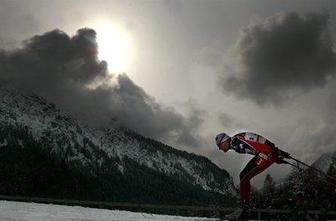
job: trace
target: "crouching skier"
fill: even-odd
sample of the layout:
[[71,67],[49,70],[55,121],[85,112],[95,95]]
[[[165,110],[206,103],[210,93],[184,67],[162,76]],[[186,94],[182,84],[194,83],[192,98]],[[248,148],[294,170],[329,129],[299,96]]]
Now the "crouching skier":
[[248,212],[249,208],[249,204],[251,192],[250,180],[255,176],[263,171],[275,162],[276,163],[282,163],[284,158],[289,157],[289,154],[285,152],[280,150],[271,142],[262,136],[254,133],[248,132],[244,132],[235,135],[231,137],[225,133],[221,133],[216,136],[216,143],[219,149],[225,152],[231,149],[239,153],[246,154],[244,153],[255,155],[255,157],[250,160],[240,174],[240,194],[241,208],[233,213],[231,217],[226,218],[234,218],[243,219],[248,218],[249,214]]

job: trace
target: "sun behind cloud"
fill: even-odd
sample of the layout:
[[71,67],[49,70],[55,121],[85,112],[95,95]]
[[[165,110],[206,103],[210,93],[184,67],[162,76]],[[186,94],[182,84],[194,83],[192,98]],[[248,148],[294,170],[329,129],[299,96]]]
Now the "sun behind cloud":
[[97,32],[98,54],[98,59],[107,61],[109,71],[115,74],[119,74],[127,71],[132,63],[134,52],[134,48],[132,40],[129,33],[122,26],[107,22],[96,22],[91,27]]

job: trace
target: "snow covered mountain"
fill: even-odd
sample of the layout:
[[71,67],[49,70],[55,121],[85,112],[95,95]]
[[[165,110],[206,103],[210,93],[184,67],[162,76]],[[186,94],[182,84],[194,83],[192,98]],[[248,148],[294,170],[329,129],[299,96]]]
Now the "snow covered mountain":
[[[45,183],[52,182],[54,197],[58,195],[57,189],[61,182],[64,189],[70,189],[61,197],[71,197],[73,192],[77,192],[76,197],[123,201],[167,202],[191,203],[195,200],[214,203],[220,199],[237,197],[237,193],[230,175],[224,170],[219,168],[207,158],[175,149],[157,141],[142,136],[125,128],[113,127],[102,130],[91,128],[74,119],[60,110],[53,104],[34,94],[29,95],[21,93],[14,89],[1,88],[0,93],[0,160],[7,159],[7,164],[3,163],[0,173],[0,180],[13,179],[14,184],[0,183],[1,194],[9,193],[34,195],[34,191],[43,196],[43,190],[38,191],[34,188],[39,185],[45,189]],[[67,173],[54,169],[60,167],[66,169]],[[50,175],[46,168],[52,169],[55,176]],[[49,188],[44,195],[50,197]],[[179,194],[183,199],[176,200]],[[56,174],[60,174],[61,178],[56,178]],[[48,177],[49,181],[42,181]]]
[[320,169],[325,172],[328,172],[329,169],[332,164],[336,162],[336,152],[332,152],[330,153],[326,153],[320,156],[312,165],[313,166]]

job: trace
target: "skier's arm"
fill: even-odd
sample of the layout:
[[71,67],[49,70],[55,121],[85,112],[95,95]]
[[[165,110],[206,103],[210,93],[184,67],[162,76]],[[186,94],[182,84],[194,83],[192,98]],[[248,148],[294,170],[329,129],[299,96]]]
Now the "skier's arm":
[[234,150],[238,153],[245,154],[245,153],[254,155],[258,154],[257,152],[248,145],[240,140],[239,138],[235,137],[233,137],[231,141],[231,148]]
[[277,147],[276,147],[274,143],[260,135],[256,135],[258,136],[258,141],[259,143],[263,143],[266,146],[259,146],[260,150],[258,148],[257,151],[263,153],[267,153],[268,151],[267,157],[268,155],[268,159],[272,162],[275,162],[279,164],[282,163],[284,163],[284,158],[289,158],[290,154],[286,152],[281,150]]
[[[264,139],[264,144],[268,146],[270,149],[270,151],[268,155],[270,161],[271,160],[273,162],[280,163],[284,163],[283,159],[291,157],[290,156],[290,154],[286,152],[281,150],[277,147],[276,147],[274,143],[265,138]],[[263,138],[263,137],[259,135],[259,136]]]
[[272,152],[269,155],[269,159],[274,162],[279,163],[277,164],[285,163],[284,159],[286,158],[290,158],[290,154],[284,151],[283,151],[276,147],[274,147]]

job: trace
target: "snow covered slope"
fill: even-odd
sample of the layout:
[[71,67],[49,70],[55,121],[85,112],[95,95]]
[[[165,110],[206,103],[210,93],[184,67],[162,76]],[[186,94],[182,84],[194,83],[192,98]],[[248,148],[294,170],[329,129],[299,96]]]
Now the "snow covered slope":
[[217,219],[213,219],[194,217],[186,217],[149,214],[115,210],[98,209],[88,208],[76,206],[68,206],[48,204],[26,203],[22,202],[6,201],[0,201],[0,220],[15,221],[73,221],[77,220],[88,221],[131,221],[129,220],[146,221],[150,220],[159,221],[169,221],[173,220],[188,221],[202,221],[219,220]]
[[320,156],[312,165],[313,166],[321,169],[325,172],[327,172],[334,161],[335,163],[336,161],[336,152],[331,152],[333,153],[326,153]]
[[24,148],[34,143],[35,146],[41,146],[53,156],[64,160],[69,167],[77,169],[87,175],[98,177],[104,174],[110,175],[109,179],[113,178],[111,174],[117,174],[121,182],[136,176],[134,172],[144,171],[145,176],[149,174],[155,178],[162,175],[169,178],[171,182],[182,182],[189,185],[198,186],[204,190],[235,198],[237,194],[232,179],[226,171],[219,168],[209,160],[204,157],[178,150],[151,139],[142,136],[125,128],[113,128],[102,130],[89,127],[72,118],[44,99],[36,95],[23,94],[13,89],[1,89],[0,91],[0,147],[12,146]]

